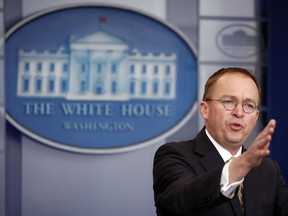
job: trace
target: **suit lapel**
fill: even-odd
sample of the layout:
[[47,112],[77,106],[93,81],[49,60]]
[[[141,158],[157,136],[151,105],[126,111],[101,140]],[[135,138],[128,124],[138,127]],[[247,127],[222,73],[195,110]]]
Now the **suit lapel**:
[[203,128],[196,138],[196,147],[195,152],[200,155],[201,155],[202,159],[200,161],[201,164],[206,171],[210,171],[220,166],[224,165],[224,162],[217,150],[207,136],[205,132],[205,128]]
[[224,165],[224,161],[223,160],[215,148],[215,151],[211,151],[206,153],[200,162],[205,170],[208,171],[215,170],[213,169],[219,168],[219,167]]

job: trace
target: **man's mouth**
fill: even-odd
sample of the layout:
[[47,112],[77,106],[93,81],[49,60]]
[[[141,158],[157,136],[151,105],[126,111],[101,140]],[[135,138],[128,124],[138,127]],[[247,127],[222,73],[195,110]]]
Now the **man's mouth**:
[[228,125],[230,126],[230,128],[234,130],[242,130],[243,128],[243,126],[241,124],[237,123],[232,123]]

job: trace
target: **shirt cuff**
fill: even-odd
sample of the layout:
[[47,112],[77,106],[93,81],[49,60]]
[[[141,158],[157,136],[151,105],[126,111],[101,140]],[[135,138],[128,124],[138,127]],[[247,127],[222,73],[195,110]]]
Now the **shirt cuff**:
[[235,182],[231,184],[229,184],[229,168],[231,161],[229,161],[229,162],[225,164],[222,170],[221,180],[220,183],[220,190],[223,195],[228,198],[232,199],[234,197],[236,188],[244,181],[244,178],[239,181]]

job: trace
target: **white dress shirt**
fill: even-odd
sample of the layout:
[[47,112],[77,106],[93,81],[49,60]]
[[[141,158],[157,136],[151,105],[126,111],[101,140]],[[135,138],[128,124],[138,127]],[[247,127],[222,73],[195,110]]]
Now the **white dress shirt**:
[[237,182],[235,182],[231,184],[229,182],[229,168],[231,161],[229,161],[232,157],[237,158],[242,152],[242,146],[235,155],[233,155],[219,144],[215,141],[206,129],[205,131],[208,137],[215,147],[219,153],[223,160],[226,164],[224,166],[222,170],[222,174],[220,182],[220,190],[222,194],[226,197],[231,199],[234,197],[236,188],[244,181],[244,178]]

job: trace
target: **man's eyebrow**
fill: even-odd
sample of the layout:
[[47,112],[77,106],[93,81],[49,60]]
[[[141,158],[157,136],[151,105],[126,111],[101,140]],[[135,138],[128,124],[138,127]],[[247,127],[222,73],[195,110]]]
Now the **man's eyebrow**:
[[246,99],[242,102],[252,102],[256,103],[256,100],[255,100],[251,98],[248,98]]
[[232,99],[236,99],[234,100],[238,99],[234,96],[232,95],[223,95],[219,97],[223,99],[225,98]]
[[[219,97],[222,99],[227,99],[238,100],[236,96],[226,94]],[[256,100],[252,98],[245,98],[247,99],[243,100],[243,102],[252,102],[256,103]]]

